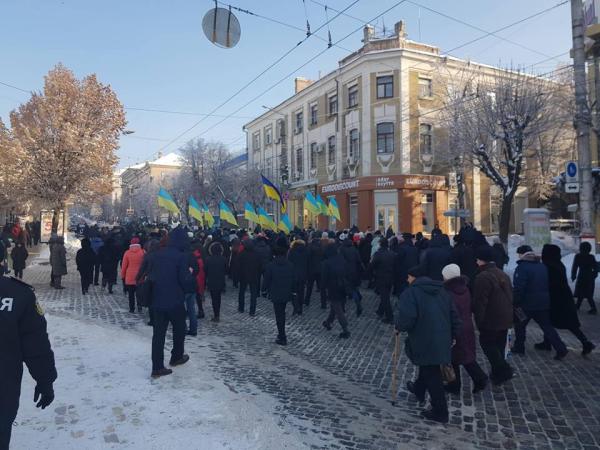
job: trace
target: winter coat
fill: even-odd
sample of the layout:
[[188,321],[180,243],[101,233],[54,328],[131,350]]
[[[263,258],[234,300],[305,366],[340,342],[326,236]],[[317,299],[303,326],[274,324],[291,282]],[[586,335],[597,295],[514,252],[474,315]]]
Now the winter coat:
[[22,270],[26,268],[26,261],[28,257],[28,252],[24,244],[19,245],[21,246],[16,246],[12,249],[11,253],[11,257],[13,262],[13,270]]
[[204,264],[204,261],[202,256],[202,252],[200,249],[196,249],[193,253],[194,257],[196,258],[196,262],[198,267],[198,272],[196,276],[196,285],[197,293],[203,295],[205,291],[206,283]]
[[76,263],[77,269],[80,273],[81,276],[86,276],[91,277],[93,274],[95,264],[97,260],[97,255],[93,250],[89,239],[85,238],[81,240],[81,249],[77,251],[76,258]]
[[67,274],[67,270],[66,251],[63,240],[60,237],[56,242],[51,245],[50,260],[52,271],[53,276],[63,276]]
[[113,239],[109,238],[102,247],[99,248],[98,258],[100,262],[103,278],[110,283],[116,283],[117,277],[117,271],[120,255],[120,251]]
[[225,288],[225,279],[227,267],[227,262],[224,256],[220,254],[214,254],[206,258],[204,266],[206,282],[206,287],[211,291],[223,291]]
[[494,243],[492,247],[493,257],[497,267],[501,270],[503,270],[505,265],[509,263],[509,258],[504,247],[501,243]]
[[443,280],[442,271],[443,268],[450,263],[452,249],[450,246],[449,238],[445,235],[437,236],[430,241],[429,246],[422,255],[422,266],[427,276],[434,280],[441,281]]
[[595,280],[598,274],[598,269],[596,260],[594,256],[595,255],[578,253],[574,259],[571,272],[571,278],[574,282],[576,278],[575,293],[575,298],[593,298],[595,284]]
[[288,260],[293,264],[295,272],[295,278],[297,282],[305,282],[307,278],[308,274],[309,266],[309,252],[303,240],[296,240],[292,243],[291,248],[288,254]]
[[185,299],[184,290],[184,286],[188,283],[191,276],[189,269],[189,265],[188,256],[185,252],[187,241],[187,234],[182,228],[177,228],[170,233],[169,238],[168,245],[149,255],[147,265],[148,278],[152,281],[152,309],[160,311],[169,311],[183,304]]
[[548,272],[550,303],[550,317],[553,327],[561,329],[579,328],[580,324],[577,313],[571,289],[569,285],[566,273],[566,269],[561,260],[561,251],[559,246],[545,244],[542,253],[542,260]]
[[238,276],[240,281],[246,283],[257,283],[259,280],[264,268],[263,265],[263,261],[261,257],[256,251],[254,241],[248,240],[244,242],[244,249],[240,254],[238,258],[239,272]]
[[310,243],[308,247],[309,257],[308,274],[315,276],[320,276],[321,272],[321,265],[323,258],[323,249],[321,245],[320,239],[313,239]]
[[341,302],[345,300],[350,291],[350,280],[347,275],[348,273],[348,264],[343,255],[336,251],[335,246],[329,246],[325,252],[325,258],[322,263],[322,272],[321,285],[326,291],[328,300]]
[[354,287],[360,286],[361,279],[360,277],[363,270],[363,265],[358,251],[349,239],[343,240],[343,242],[339,252],[342,256],[345,262],[346,273],[345,276],[349,283]]
[[538,311],[549,310],[550,306],[550,301],[548,277],[548,273],[546,267],[538,261],[534,254],[531,252],[523,255],[517,263],[517,267],[514,273],[513,280],[513,299],[514,305],[520,307],[525,311]]
[[486,265],[480,267],[475,279],[473,286],[473,303],[472,307],[476,324],[479,330],[498,331],[506,330],[512,327],[513,323],[513,292],[510,279],[507,274],[496,267],[495,263],[491,262]]
[[472,317],[472,305],[470,291],[468,287],[468,279],[463,276],[444,281],[444,287],[451,296],[456,311],[461,321],[462,325],[461,331],[456,337],[456,343],[452,348],[452,363],[458,365],[465,365],[474,362],[476,358],[475,332]]
[[399,294],[408,287],[408,270],[418,265],[419,261],[418,249],[413,244],[411,240],[406,240],[398,245],[395,266],[394,293]]
[[136,285],[136,278],[143,261],[145,253],[140,244],[132,244],[129,249],[124,253],[121,269],[121,279],[125,280],[125,285]]
[[272,261],[272,252],[271,248],[268,244],[264,238],[258,238],[255,243],[255,251],[258,255],[261,261],[261,266],[264,270],[268,264]]
[[467,277],[468,283],[471,283],[475,278],[477,271],[477,267],[474,249],[471,245],[460,243],[451,250],[450,263],[457,264],[460,268],[461,274]]
[[374,275],[375,281],[375,285],[378,290],[383,289],[388,289],[392,287],[394,282],[395,267],[394,267],[396,255],[387,248],[382,248],[377,251],[373,257],[368,270]]
[[293,264],[286,259],[285,256],[278,256],[272,262],[268,264],[265,270],[264,281],[264,289],[268,292],[270,300],[274,303],[286,303],[292,301],[292,297],[295,285],[295,272]]
[[419,366],[447,364],[451,362],[451,342],[459,335],[461,327],[460,320],[454,308],[452,300],[444,288],[442,282],[433,280],[426,277],[420,277],[411,284],[401,295],[395,304],[394,313],[396,330],[409,332],[405,342],[405,351],[412,363]]
[[359,244],[358,249],[363,266],[367,267],[370,262],[371,254],[372,241],[367,238],[363,238]]
[[99,254],[100,248],[104,245],[104,241],[99,237],[94,237],[90,239],[91,245],[91,247],[96,254],[97,255]]

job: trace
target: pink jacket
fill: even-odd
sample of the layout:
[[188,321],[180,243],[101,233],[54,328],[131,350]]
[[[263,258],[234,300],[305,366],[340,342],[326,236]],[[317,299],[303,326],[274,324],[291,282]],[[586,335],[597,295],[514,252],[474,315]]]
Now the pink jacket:
[[140,244],[131,244],[129,250],[125,252],[122,263],[121,274],[121,278],[125,280],[126,285],[136,285],[136,277],[142,264],[145,252],[141,248]]

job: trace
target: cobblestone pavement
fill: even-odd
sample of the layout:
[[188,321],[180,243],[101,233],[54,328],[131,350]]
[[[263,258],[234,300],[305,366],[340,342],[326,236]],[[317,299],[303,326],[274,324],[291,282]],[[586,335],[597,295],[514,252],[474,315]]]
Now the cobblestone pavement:
[[[206,361],[208,368],[219,377],[231,391],[244,395],[268,394],[277,400],[277,408],[265,414],[275,414],[281,423],[291,424],[300,431],[308,448],[398,449],[422,448],[431,449],[501,448],[512,449],[600,449],[600,355],[593,353],[587,360],[580,356],[580,344],[571,334],[560,332],[571,352],[563,362],[555,362],[550,353],[534,351],[533,345],[542,335],[536,325],[530,325],[526,356],[514,356],[511,363],[516,369],[517,377],[502,387],[493,387],[473,396],[468,375],[463,374],[463,388],[460,396],[449,397],[451,420],[446,426],[422,421],[418,416],[422,408],[402,388],[414,375],[414,368],[403,353],[399,361],[399,392],[396,407],[390,403],[391,358],[393,347],[392,326],[383,324],[375,317],[376,297],[369,291],[363,290],[365,311],[359,319],[355,317],[353,305],[348,306],[349,327],[352,335],[348,340],[338,339],[337,323],[331,332],[321,326],[326,312],[320,309],[317,294],[313,294],[313,302],[301,317],[288,317],[288,346],[283,348],[273,344],[276,330],[271,303],[260,298],[256,318],[237,312],[237,292],[229,285],[224,296],[220,324],[201,319],[198,337],[186,338],[186,352],[193,356],[198,347],[208,347],[214,357]],[[78,275],[73,266],[64,283],[67,289],[60,291],[49,289],[49,267],[42,262],[25,271],[25,281],[33,284],[44,307],[52,313],[124,328],[148,338],[149,353],[151,329],[145,325],[145,315],[128,313],[127,301],[120,288],[111,296],[96,286],[88,296],[80,296]],[[594,342],[600,343],[597,318],[582,315],[583,329]],[[207,300],[207,317],[212,312]],[[479,353],[480,364],[487,366]]]

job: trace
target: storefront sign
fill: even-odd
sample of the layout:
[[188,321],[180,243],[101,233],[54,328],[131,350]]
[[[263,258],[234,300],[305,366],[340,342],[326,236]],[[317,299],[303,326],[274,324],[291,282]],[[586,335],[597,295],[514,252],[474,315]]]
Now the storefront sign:
[[337,183],[321,186],[319,190],[323,194],[334,193],[343,191],[354,190],[358,190],[360,182],[360,179],[355,179],[353,180],[345,181]]
[[318,186],[317,192],[323,194],[333,194],[346,192],[361,191],[380,189],[408,189],[431,190],[447,190],[446,178],[444,176],[422,175],[391,175],[389,176],[369,176]]

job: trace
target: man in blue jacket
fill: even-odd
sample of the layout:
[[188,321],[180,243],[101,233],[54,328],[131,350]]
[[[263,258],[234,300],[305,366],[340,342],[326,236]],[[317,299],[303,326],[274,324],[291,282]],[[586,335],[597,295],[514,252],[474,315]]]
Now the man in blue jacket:
[[550,301],[548,275],[547,269],[538,259],[529,245],[523,245],[516,250],[519,258],[513,278],[513,305],[519,309],[516,315],[515,332],[515,343],[511,353],[520,354],[525,354],[526,328],[531,318],[539,325],[543,332],[545,337],[556,351],[555,360],[562,360],[569,352],[550,321]]
[[191,283],[193,276],[185,250],[190,242],[188,236],[183,228],[177,227],[169,234],[167,246],[154,253],[149,254],[148,262],[149,266],[148,275],[152,285],[153,334],[152,343],[152,377],[156,378],[171,374],[172,370],[164,367],[164,348],[166,333],[170,322],[173,328],[173,348],[171,352],[170,366],[184,365],[190,358],[184,352],[185,330],[186,326],[185,293],[186,286]]

